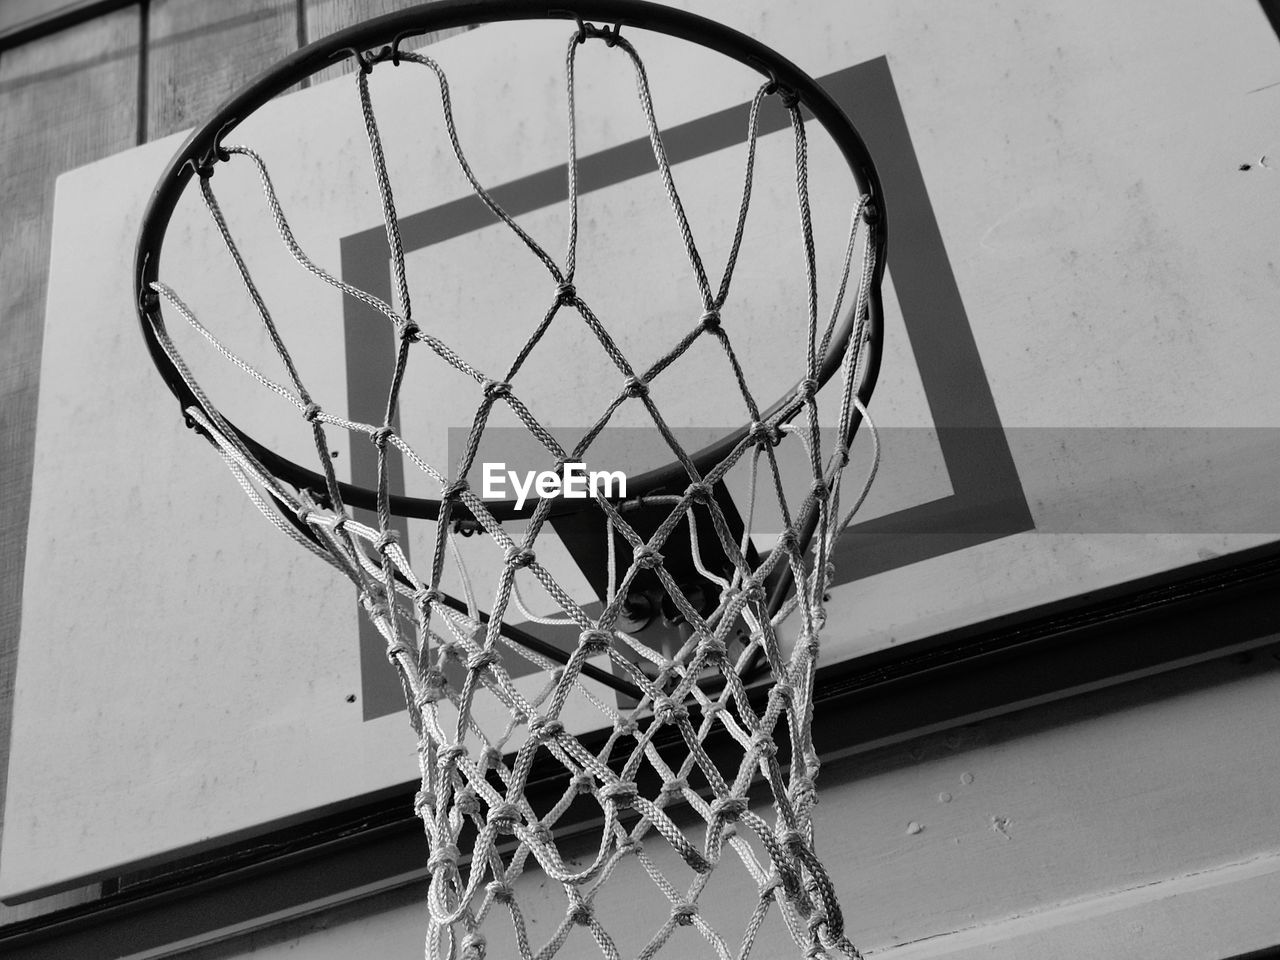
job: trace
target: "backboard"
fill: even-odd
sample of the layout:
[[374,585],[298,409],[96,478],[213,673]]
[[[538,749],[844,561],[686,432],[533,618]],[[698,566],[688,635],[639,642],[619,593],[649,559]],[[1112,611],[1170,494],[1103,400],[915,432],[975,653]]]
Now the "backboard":
[[[1278,131],[1267,89],[1277,66],[1275,42],[1253,2],[1212,9],[1084,3],[1051,12],[1031,3],[981,10],[899,3],[788,5],[749,2],[726,9],[684,4],[760,38],[816,75],[862,130],[882,175],[891,227],[884,366],[872,409],[883,443],[883,474],[841,547],[823,656],[832,665],[918,643],[951,629],[1118,585],[1276,540],[1280,525],[1271,473],[1280,406],[1269,376],[1280,342],[1271,319],[1277,286],[1270,251],[1277,195],[1270,162]],[[414,776],[414,744],[380,638],[364,625],[348,586],[269,528],[181,418],[141,347],[128,289],[132,246],[145,202],[180,138],[175,136],[64,175],[58,186],[0,896],[19,899],[251,836],[397,787]],[[451,327],[469,356],[510,353],[515,305],[543,298],[551,286],[482,215],[443,146],[426,79],[379,70],[372,84],[390,144],[411,280],[442,324],[466,310],[494,317],[494,327]],[[564,234],[564,24],[481,28],[429,48],[449,76],[463,140],[483,182],[557,252]],[[236,133],[276,166],[281,202],[308,254],[350,283],[390,300],[393,285],[354,81],[349,76],[290,94]],[[584,230],[582,275],[613,278],[594,292],[610,310],[661,300],[653,275],[690,282],[678,248],[669,266],[670,218],[644,158],[641,118],[604,104],[630,103],[631,76],[603,58],[579,67]],[[759,79],[639,35],[691,223],[721,259],[733,222],[743,135],[739,118]],[[298,272],[269,230],[245,241],[264,295],[306,339],[299,361],[355,410],[377,408],[368,369],[386,347],[370,337],[357,306]],[[747,235],[735,295],[761,377],[779,392],[796,379],[772,319],[792,290],[801,249],[766,233]],[[816,135],[812,168],[825,290],[837,265],[851,201],[836,156]],[[293,411],[246,388],[208,351],[207,369],[232,417],[300,458]],[[759,220],[794,226],[789,137],[779,115],[762,119]],[[448,460],[469,419],[446,380],[405,399],[425,446]],[[233,264],[196,246],[182,295],[202,318],[237,288]],[[268,223],[256,185],[228,166],[213,179],[236,223]],[[567,411],[603,387],[575,364],[548,362],[542,385]],[[613,429],[620,469],[637,471],[654,458],[653,435],[625,419]],[[372,446],[338,441],[333,460],[348,478],[372,470]],[[706,384],[670,401],[702,424],[720,390]],[[620,333],[638,351],[668,315],[659,311]],[[569,337],[551,346],[571,358],[578,344]]]

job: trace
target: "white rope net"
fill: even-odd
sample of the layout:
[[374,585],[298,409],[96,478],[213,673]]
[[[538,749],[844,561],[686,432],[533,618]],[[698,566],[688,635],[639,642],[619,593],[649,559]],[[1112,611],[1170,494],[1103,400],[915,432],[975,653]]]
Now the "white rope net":
[[[847,935],[835,891],[814,847],[812,812],[819,764],[811,736],[815,668],[834,543],[868,492],[878,452],[853,503],[840,504],[853,426],[867,415],[856,392],[862,376],[875,243],[861,230],[866,196],[851,209],[843,269],[829,312],[819,313],[809,201],[805,125],[795,98],[772,84],[761,85],[751,103],[740,208],[723,278],[713,286],[691,233],[657,126],[643,62],[627,38],[584,25],[573,34],[566,57],[569,143],[569,242],[561,264],[498,205],[475,177],[459,143],[445,73],[426,55],[395,51],[395,61],[434,73],[452,150],[473,191],[545,267],[556,291],[509,367],[496,376],[474,366],[414,320],[397,215],[367,76],[390,52],[364,56],[356,80],[382,205],[397,297],[395,306],[345,283],[308,257],[293,235],[264,160],[246,145],[221,148],[216,160],[254,165],[276,228],[295,260],[310,273],[376,309],[400,335],[382,423],[357,423],[321,408],[307,388],[229,229],[212,186],[212,164],[198,171],[203,198],[285,369],[289,383],[274,382],[222,344],[168,284],[156,282],[152,289],[230,361],[300,410],[312,431],[327,489],[320,495],[294,489],[262,466],[197,382],[161,323],[156,336],[200,403],[186,413],[210,437],[246,493],[278,528],[351,579],[399,674],[417,741],[422,785],[415,801],[429,845],[428,958],[485,955],[486,931],[505,918],[523,960],[555,957],[582,926],[605,958],[657,955],[682,925],[695,927],[717,957],[749,957],[767,916],[777,913],[803,956],[860,955]],[[574,101],[576,53],[582,41],[602,37],[630,61],[658,169],[700,291],[696,323],[648,370],[634,367],[574,285],[578,230]],[[553,500],[542,499],[517,538],[465,483],[494,406],[508,406],[557,467],[582,462],[618,407],[641,403],[689,478],[684,492],[661,500],[670,511],[652,536],[640,537],[617,502],[594,499],[609,532],[609,591],[599,615],[589,617],[535,552]],[[807,259],[807,363],[789,400],[765,417],[734,353],[731,316],[722,317],[751,200],[758,113],[766,97],[782,96],[794,135],[796,196]],[[617,394],[577,444],[568,450],[520,399],[521,367],[549,326],[577,322],[600,342],[617,373]],[[735,377],[752,423],[741,440],[719,463],[699,471],[649,394],[649,385],[700,338],[714,339]],[[424,350],[473,382],[477,410],[462,457],[452,471],[426,461],[393,427],[410,357]],[[429,566],[424,575],[411,566],[393,525],[387,459],[392,449],[437,484],[442,502]],[[594,908],[598,893],[633,858],[667,904],[646,943],[621,946]],[[642,571],[652,571],[690,629],[687,642],[669,655],[655,651],[617,627],[630,587]],[[378,449],[377,523],[360,523],[343,502],[325,434],[332,428],[368,436]],[[465,612],[443,602],[441,583],[449,566],[462,564],[450,526],[458,517],[473,517],[505,562],[489,597],[464,575]],[[757,890],[735,935],[724,935],[700,911],[700,898],[727,859],[741,863]],[[574,624],[580,641],[562,664],[509,640],[501,628],[513,604],[531,620]],[[837,429],[820,431],[815,393],[847,301],[855,324],[841,356]],[[536,942],[517,891],[534,870],[563,890],[563,908]],[[740,461],[750,468],[752,494],[746,533],[734,533],[712,489]],[[582,863],[566,859],[557,829],[582,800],[595,805],[595,852]],[[665,569],[663,551],[678,545],[720,596],[713,610],[703,610]],[[776,496],[785,527],[775,546],[755,560],[748,541],[756,497]],[[632,709],[620,709],[584,680],[584,666],[599,657],[642,694]],[[788,504],[777,456],[780,443],[801,443],[810,475],[807,490]],[[610,732],[589,748],[561,719],[571,696],[591,703]],[[536,810],[525,793],[536,762],[564,770],[557,801]],[[514,657],[533,662],[546,681],[532,696],[510,677]],[[564,612],[557,618],[536,618],[521,597],[537,584]],[[786,567],[796,586],[782,608],[770,614],[767,584]],[[701,554],[710,537],[733,565],[729,577],[709,569]],[[757,660],[768,666],[767,693],[749,690],[741,674]],[[663,873],[653,844],[667,845],[687,870]],[[481,700],[502,704],[503,724],[482,723]],[[678,827],[672,809],[682,805],[696,815],[697,830]],[[763,782],[770,815],[752,807],[748,792]],[[734,745],[731,763],[706,749],[712,740]],[[728,639],[745,625],[748,639],[732,658]],[[630,544],[631,564],[618,564],[615,536]],[[785,657],[779,626],[789,618],[794,641]]]

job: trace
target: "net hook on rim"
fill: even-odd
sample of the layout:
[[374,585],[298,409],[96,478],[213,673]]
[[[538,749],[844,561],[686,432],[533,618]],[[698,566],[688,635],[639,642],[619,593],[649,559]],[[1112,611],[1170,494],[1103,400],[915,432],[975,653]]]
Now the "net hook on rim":
[[233,127],[238,121],[234,118],[225,122],[214,137],[210,146],[198,159],[194,157],[189,158],[184,166],[189,166],[194,174],[202,180],[206,180],[212,177],[215,163],[229,161],[231,154],[223,145],[222,141],[226,132]]
[[622,27],[621,23],[616,23],[610,26],[600,27],[584,21],[580,16],[575,14],[574,18],[578,26],[578,31],[574,41],[578,44],[583,44],[590,38],[596,38],[603,39],[608,47],[613,48],[621,39],[620,32]]
[[766,95],[778,95],[784,107],[788,110],[796,108],[800,102],[800,98],[796,91],[782,83],[778,80],[776,74],[773,70],[768,70],[769,82],[765,90]]
[[365,50],[354,47],[345,47],[335,52],[334,60],[338,54],[355,59],[361,72],[367,75],[371,73],[376,64],[389,61],[398,66],[400,57],[399,44],[402,38],[408,34],[395,37],[393,44],[383,46],[375,51]]
[[403,40],[410,36],[416,35],[409,33],[399,33],[393,39],[390,50],[390,60],[393,66],[399,66],[401,59],[401,53],[400,46]]

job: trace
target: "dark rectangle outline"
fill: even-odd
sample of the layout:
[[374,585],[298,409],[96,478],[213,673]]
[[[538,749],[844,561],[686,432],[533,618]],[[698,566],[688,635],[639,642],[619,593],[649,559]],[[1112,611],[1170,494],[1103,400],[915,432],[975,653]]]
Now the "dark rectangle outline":
[[[835,552],[838,585],[1035,528],[946,250],[885,56],[825,75],[819,81],[855,121],[877,161],[894,230],[889,267],[953,494],[851,526]],[[361,422],[380,422],[385,404],[387,359],[395,350],[394,333],[383,317],[359,300],[343,298],[350,417]],[[477,196],[471,195],[399,218],[405,252],[412,252],[500,222]],[[749,104],[744,103],[665,130],[662,138],[673,165],[745,142]],[[385,228],[381,225],[341,238],[342,280],[389,303],[393,299]],[[586,194],[656,170],[649,140],[641,138],[579,158],[579,191]],[[402,709],[402,692],[392,671],[386,670],[383,638],[360,618],[363,713],[367,721]],[[567,200],[567,165],[559,165],[491,188],[492,199],[514,217]],[[372,446],[355,445],[352,450],[352,482],[371,488],[376,483],[376,457]],[[760,117],[761,136],[786,128],[786,114],[771,101]]]

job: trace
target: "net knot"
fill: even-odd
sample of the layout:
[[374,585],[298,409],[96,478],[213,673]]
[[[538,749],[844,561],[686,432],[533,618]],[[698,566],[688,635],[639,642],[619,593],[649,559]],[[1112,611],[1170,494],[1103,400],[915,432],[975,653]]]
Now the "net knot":
[[814,397],[820,386],[818,381],[813,378],[804,378],[799,384],[797,388],[797,395],[807,401],[811,401]]
[[672,797],[683,792],[688,786],[687,780],[680,778],[673,778],[664,781],[660,789],[661,793],[668,797]]
[[556,295],[557,303],[562,305],[575,303],[577,299],[576,289],[573,283],[566,281],[561,281],[556,288]]
[[461,495],[470,489],[467,479],[461,479],[452,483],[445,487],[442,493],[442,499],[448,501],[460,499]]
[[810,804],[816,802],[816,787],[814,782],[810,777],[801,775],[793,778],[789,791],[794,799],[798,801],[804,800]]
[[638,725],[634,719],[619,720],[615,725],[615,730],[619,736],[634,736],[638,729]]
[[479,798],[474,789],[468,787],[458,791],[454,801],[454,805],[458,812],[464,815],[471,816],[478,814],[481,808]]
[[411,657],[413,653],[412,648],[403,641],[398,641],[389,645],[387,651],[387,658],[394,667],[398,664],[398,658],[401,656]]
[[445,697],[445,679],[442,673],[435,670],[427,671],[423,684],[424,688],[422,693],[417,700],[416,705],[420,711],[428,705],[436,703]]
[[419,325],[415,322],[409,321],[402,328],[400,334],[401,339],[407,341],[412,341],[417,340],[421,331]]
[[634,551],[633,557],[633,561],[640,569],[654,569],[662,565],[663,561],[663,556],[658,550],[650,546],[646,545]]
[[572,784],[577,793],[585,795],[591,794],[595,787],[594,778],[588,771],[582,771],[572,777]]
[[380,534],[373,544],[379,553],[384,553],[389,549],[391,545],[398,543],[400,538],[399,532],[393,529],[385,529]]
[[625,379],[624,388],[624,394],[628,397],[633,398],[644,397],[648,395],[649,391],[648,384],[642,380],[635,377],[629,377]]
[[749,602],[764,602],[766,598],[765,590],[762,584],[754,578],[750,578],[745,580],[740,591],[741,595]]
[[[727,654],[727,647],[723,639],[716,636],[707,636],[698,644],[698,651],[706,663],[714,665],[724,662]],[[704,708],[704,715],[708,712]]]
[[505,561],[508,565],[516,569],[526,568],[535,562],[536,556],[532,550],[512,547],[506,554]]
[[486,380],[483,385],[483,393],[486,398],[491,400],[499,397],[511,395],[511,383],[503,381]]
[[462,960],[483,960],[486,955],[487,940],[481,932],[477,930],[467,934],[460,942]]
[[804,757],[804,767],[808,776],[812,779],[816,779],[822,766],[821,761],[817,754],[811,750],[805,752]]
[[795,529],[788,528],[778,535],[777,547],[786,553],[793,554],[797,552],[799,548],[799,539]]
[[440,602],[442,595],[439,591],[429,588],[425,588],[414,592],[413,599],[416,605],[422,610],[427,610],[432,604]]
[[633,804],[638,795],[638,788],[634,782],[626,781],[618,781],[602,787],[599,791],[600,798],[608,802],[612,802],[618,807],[629,809]]
[[775,683],[770,691],[770,696],[789,703],[793,701],[794,695],[794,687],[785,681],[780,680]]
[[367,615],[376,623],[380,622],[389,618],[391,613],[391,609],[382,590],[371,590],[362,599],[363,605]]
[[384,425],[372,431],[370,437],[371,441],[380,449],[385,448],[388,440],[394,432],[390,426]]
[[814,496],[821,500],[825,500],[829,496],[830,489],[825,480],[821,478],[816,478],[811,485],[811,491]]
[[313,508],[305,503],[303,503],[296,509],[295,514],[299,522],[305,525],[309,523],[311,517],[315,511]]
[[443,748],[440,752],[440,759],[441,765],[447,767],[454,766],[457,760],[468,755],[468,751],[466,747],[460,744],[453,744]]
[[606,653],[612,641],[611,634],[603,630],[590,629],[582,632],[579,638],[579,643],[585,656],[594,656]]
[[804,839],[800,832],[793,829],[784,832],[781,838],[783,846],[792,857],[800,857],[807,849]]
[[753,420],[749,426],[748,435],[760,448],[767,444],[775,447],[781,443],[783,436],[781,429],[776,426]]
[[700,481],[689,484],[685,491],[685,496],[691,501],[704,504],[710,503],[712,499],[712,488],[710,484],[705,481]]
[[843,919],[834,887],[825,869],[813,854],[806,849],[806,857],[805,864],[811,875],[806,889],[818,902],[817,906],[809,920],[810,931],[817,939],[822,928],[826,927],[827,943],[837,940],[843,935]]
[[495,663],[499,662],[500,656],[494,649],[484,649],[474,654],[468,658],[466,665],[468,670],[477,672],[485,670]]
[[713,819],[725,823],[738,821],[748,808],[748,804],[745,798],[737,797],[726,797],[714,801],[710,807]]
[[683,902],[674,906],[671,914],[676,923],[683,926],[692,925],[698,912],[695,904],[688,902]]
[[718,309],[709,309],[703,313],[700,319],[700,323],[701,327],[704,331],[714,333],[720,330],[721,326],[721,317]]
[[577,925],[586,926],[592,922],[593,916],[593,910],[591,904],[584,901],[578,900],[571,908],[568,913],[569,920]]
[[415,794],[413,807],[417,816],[423,819],[429,818],[431,812],[435,807],[437,798],[434,792],[428,791],[419,791]]
[[322,412],[320,406],[313,402],[308,402],[303,409],[303,417],[305,421],[314,423]]
[[763,731],[757,731],[753,736],[751,742],[751,749],[761,759],[775,756],[777,750],[777,746],[772,739],[769,734]]
[[489,825],[501,833],[513,833],[517,824],[522,820],[522,816],[517,806],[509,802],[502,802],[492,806],[489,810],[487,820]]
[[851,452],[848,446],[841,445],[834,453],[839,462],[841,468],[847,467],[851,460]]
[[459,857],[459,850],[455,845],[446,843],[441,845],[434,850],[428,860],[428,869],[433,873],[443,870],[450,871],[456,870]]
[[687,717],[688,713],[687,708],[681,703],[669,697],[660,697],[655,700],[654,713],[657,722],[664,724],[672,723]]
[[491,746],[485,749],[481,754],[480,763],[482,771],[500,769],[502,763],[503,755],[500,749]]
[[487,891],[497,903],[508,904],[514,902],[514,889],[509,883],[502,881],[495,880],[490,882],[486,887]]
[[543,717],[538,717],[531,720],[529,724],[530,736],[538,742],[546,742],[556,738],[564,731],[563,725],[558,719]]

